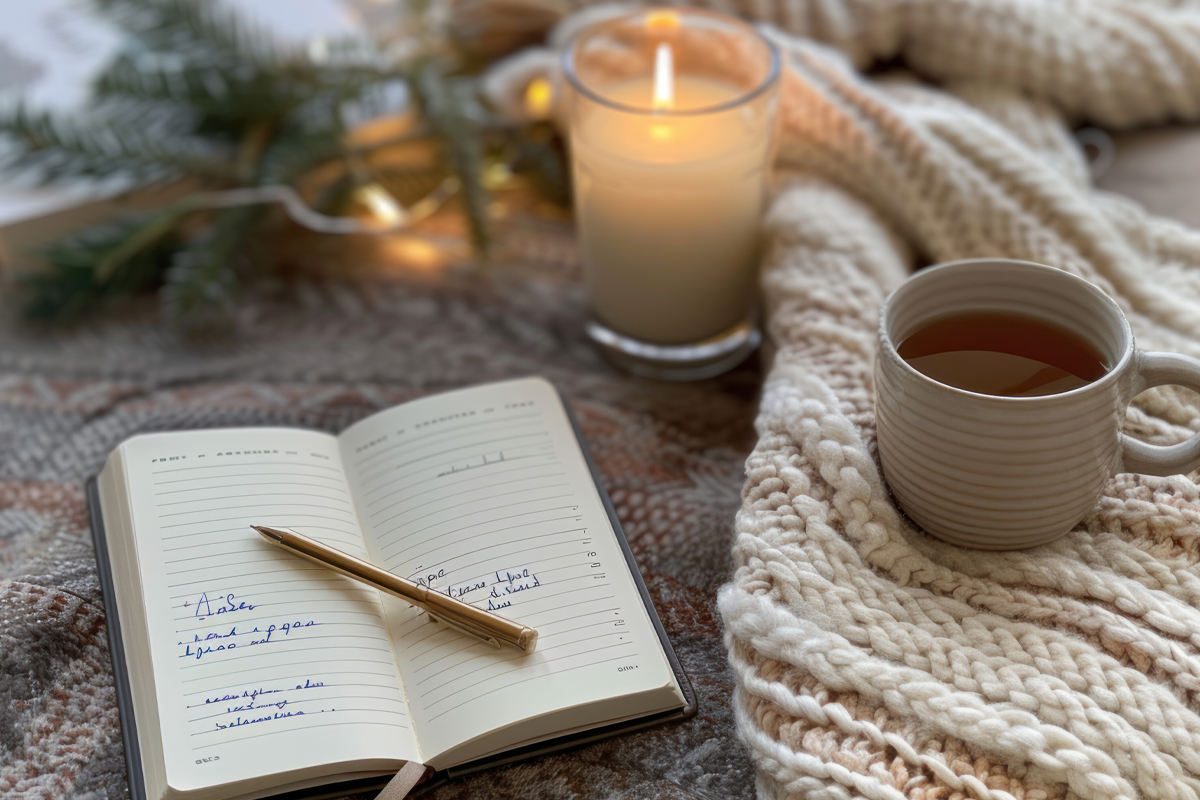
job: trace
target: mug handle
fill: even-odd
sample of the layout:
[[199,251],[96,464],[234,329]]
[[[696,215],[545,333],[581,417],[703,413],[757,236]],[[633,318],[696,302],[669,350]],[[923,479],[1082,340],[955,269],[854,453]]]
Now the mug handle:
[[[1151,445],[1122,433],[1124,471],[1156,476],[1166,476],[1187,473],[1200,466],[1200,432],[1183,442],[1169,446]],[[1180,354],[1161,352],[1143,352],[1138,354],[1138,366],[1133,395],[1152,387],[1163,385],[1177,385],[1200,392],[1200,359]]]

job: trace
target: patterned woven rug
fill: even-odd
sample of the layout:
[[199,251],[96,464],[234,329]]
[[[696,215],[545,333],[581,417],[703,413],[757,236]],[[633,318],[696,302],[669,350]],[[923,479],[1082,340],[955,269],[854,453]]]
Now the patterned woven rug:
[[544,374],[565,392],[580,420],[665,625],[700,698],[697,719],[453,782],[425,794],[433,798],[737,798],[752,794],[752,768],[734,733],[730,676],[715,610],[716,589],[730,577],[729,550],[760,377],[754,363],[712,382],[678,387],[632,379],[603,365],[581,336],[581,295],[569,237],[538,231],[508,266],[498,264],[487,281],[453,273],[385,284],[302,284],[291,296],[251,308],[239,338],[189,347],[157,328],[146,308],[66,333],[34,333],[6,324],[0,332],[0,798],[126,798],[127,789],[104,618],[81,486],[119,441],[137,432],[234,425],[296,425],[334,432],[380,409],[426,394],[514,376]]

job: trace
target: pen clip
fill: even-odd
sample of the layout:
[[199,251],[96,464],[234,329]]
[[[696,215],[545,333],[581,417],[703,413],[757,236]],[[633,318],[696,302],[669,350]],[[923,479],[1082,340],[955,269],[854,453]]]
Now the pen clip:
[[443,616],[435,616],[427,610],[426,613],[431,621],[444,624],[461,632],[469,635],[498,649],[501,647],[500,641],[496,638],[463,622],[453,621]]

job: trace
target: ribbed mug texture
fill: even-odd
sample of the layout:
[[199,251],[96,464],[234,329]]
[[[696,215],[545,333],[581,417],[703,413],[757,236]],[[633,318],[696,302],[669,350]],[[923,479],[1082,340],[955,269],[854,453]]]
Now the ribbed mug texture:
[[[1094,506],[1106,483],[1121,468],[1121,429],[1136,375],[1133,333],[1117,305],[1098,288],[1072,274],[1026,261],[974,260],[939,265],[917,273],[888,298],[881,315],[878,356],[875,367],[876,413],[879,453],[885,479],[902,509],[928,532],[954,544],[981,549],[1012,549],[1044,544],[1065,534]],[[1109,372],[1095,382],[1068,392],[1036,397],[999,397],[974,393],[936,382],[901,359],[895,347],[907,336],[940,316],[981,311],[1016,313],[1054,323],[1090,341],[1104,357]]]

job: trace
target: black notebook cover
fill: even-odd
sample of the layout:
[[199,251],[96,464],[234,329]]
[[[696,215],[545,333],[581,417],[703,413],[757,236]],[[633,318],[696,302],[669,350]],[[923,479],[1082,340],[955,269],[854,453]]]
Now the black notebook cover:
[[[570,406],[559,394],[631,574],[645,605],[650,620],[659,637],[665,654],[685,697],[686,705],[681,708],[578,732],[510,750],[444,770],[413,790],[416,794],[452,778],[505,764],[562,751],[619,735],[693,717],[698,712],[695,693],[666,634],[578,424]],[[154,800],[147,797],[126,659],[122,639],[97,480],[95,476],[87,482],[86,493],[104,603],[123,741],[125,746],[129,788],[132,800]],[[310,789],[276,794],[276,800],[315,799],[381,789],[390,778],[384,777],[332,783]]]

